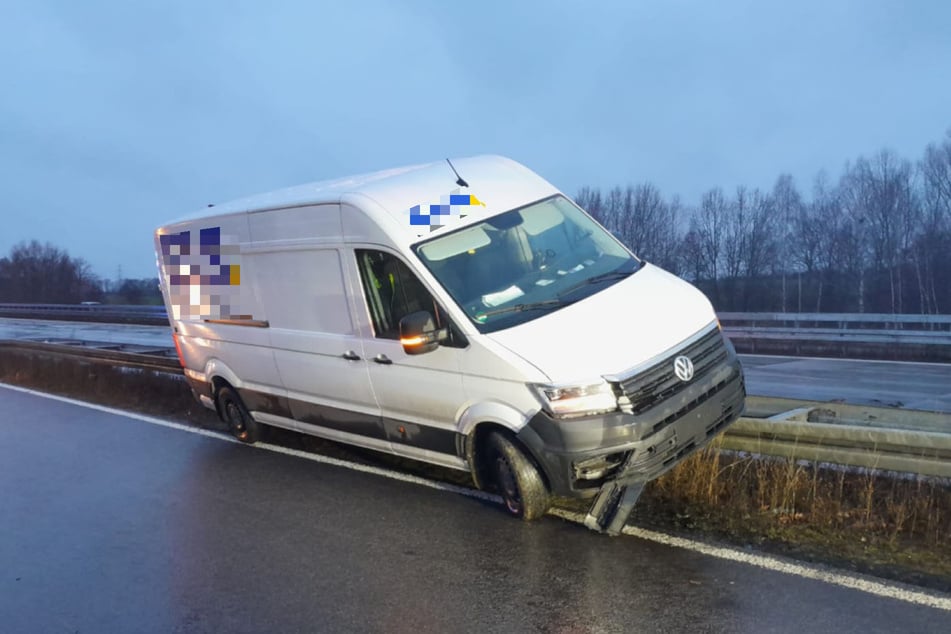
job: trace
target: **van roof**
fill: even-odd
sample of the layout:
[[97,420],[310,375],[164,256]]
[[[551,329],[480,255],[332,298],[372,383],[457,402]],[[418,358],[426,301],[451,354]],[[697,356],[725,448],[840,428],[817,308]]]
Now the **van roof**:
[[324,203],[346,202],[348,198],[361,196],[372,200],[407,232],[404,238],[416,238],[431,231],[430,227],[410,222],[410,210],[419,205],[427,214],[431,205],[436,205],[453,194],[470,194],[477,199],[482,211],[496,213],[556,193],[555,188],[531,170],[508,158],[495,155],[483,155],[472,157],[451,159],[454,167],[469,186],[463,188],[456,183],[457,177],[445,160],[306,184],[255,195],[206,208],[170,223],[166,227],[186,222],[234,214]]

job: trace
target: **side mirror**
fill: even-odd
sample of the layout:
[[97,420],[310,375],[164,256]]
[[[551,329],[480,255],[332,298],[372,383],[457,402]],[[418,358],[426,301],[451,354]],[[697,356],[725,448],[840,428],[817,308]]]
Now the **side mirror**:
[[428,353],[438,348],[440,342],[448,337],[447,329],[436,329],[433,316],[428,311],[418,311],[405,316],[399,321],[400,341],[406,353],[412,355]]

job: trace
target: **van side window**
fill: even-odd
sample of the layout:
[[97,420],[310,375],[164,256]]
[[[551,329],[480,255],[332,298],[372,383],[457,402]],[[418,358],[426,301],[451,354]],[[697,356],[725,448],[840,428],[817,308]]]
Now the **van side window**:
[[448,317],[425,287],[403,262],[393,255],[382,251],[358,249],[356,253],[364,294],[366,298],[376,338],[399,340],[399,322],[405,315],[418,311],[426,311],[433,315],[437,327],[450,327],[450,340],[443,344],[455,347],[464,347],[461,335],[452,325]]

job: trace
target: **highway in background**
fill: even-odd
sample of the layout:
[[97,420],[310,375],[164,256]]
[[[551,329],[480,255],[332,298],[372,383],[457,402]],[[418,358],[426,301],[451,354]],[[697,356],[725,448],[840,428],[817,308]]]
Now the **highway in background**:
[[61,338],[103,342],[137,344],[151,346],[172,346],[171,332],[169,326],[157,326],[135,325],[88,322],[78,322],[5,318],[0,318],[0,339],[24,339]]
[[[951,364],[828,359],[810,359],[782,356],[740,355],[746,372],[748,392],[752,395],[795,398],[813,401],[839,401],[857,404],[951,412]],[[168,347],[172,345],[169,328],[164,326],[147,326],[78,322],[0,319],[0,339],[39,338],[72,338],[84,340]]]
[[[570,633],[647,632],[946,632],[951,630],[951,597],[825,571],[823,581],[780,571],[784,561],[769,558],[759,567],[629,536],[609,538],[554,517],[530,525],[508,518],[495,504],[443,490],[239,444],[223,439],[0,387],[0,501],[0,629],[5,632],[261,632],[265,631],[386,632],[531,632]],[[864,590],[845,587],[856,581]]]
[[752,395],[790,398],[814,401],[839,401],[856,404],[947,412],[951,412],[951,364],[858,360],[802,358],[786,356],[740,355],[746,376],[748,393]]

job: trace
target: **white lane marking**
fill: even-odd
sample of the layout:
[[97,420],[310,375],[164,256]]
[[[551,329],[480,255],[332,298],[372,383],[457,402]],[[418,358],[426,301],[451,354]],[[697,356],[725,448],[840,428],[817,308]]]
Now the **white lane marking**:
[[[904,584],[888,582],[861,575],[843,573],[806,565],[775,556],[756,554],[728,547],[718,546],[628,525],[622,532],[627,535],[668,546],[687,550],[708,556],[803,578],[827,583],[877,596],[951,612],[951,596],[923,591]],[[502,503],[499,496],[468,488],[381,468],[264,443],[247,446],[335,466],[488,501]],[[149,416],[20,387],[0,382],[0,387],[15,391],[137,420],[168,428],[240,444],[231,436]],[[582,525],[584,518],[582,514],[553,508],[548,514]]]
[[[842,573],[803,564],[778,557],[751,553],[732,548],[713,545],[698,541],[666,534],[634,526],[627,526],[621,531],[625,534],[668,546],[685,549],[712,557],[745,564],[772,571],[824,582],[882,597],[894,599],[943,610],[951,611],[951,597],[937,593],[931,594],[903,584],[886,582],[871,577]],[[584,515],[559,509],[553,509],[548,513],[574,522],[583,522]]]

